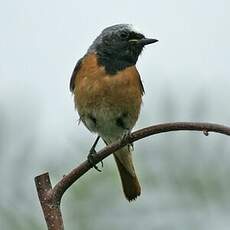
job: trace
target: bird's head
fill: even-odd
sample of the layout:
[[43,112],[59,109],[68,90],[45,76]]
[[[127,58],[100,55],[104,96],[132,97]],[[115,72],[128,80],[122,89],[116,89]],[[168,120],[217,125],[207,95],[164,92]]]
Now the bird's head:
[[154,43],[158,41],[157,39],[147,38],[142,34],[133,29],[132,25],[126,24],[119,24],[108,27],[102,31],[100,35],[98,36],[90,47],[87,53],[95,52],[97,55],[100,63],[99,64],[103,65],[110,74],[114,74],[118,71],[130,66],[135,65],[137,61],[139,56],[146,45]]

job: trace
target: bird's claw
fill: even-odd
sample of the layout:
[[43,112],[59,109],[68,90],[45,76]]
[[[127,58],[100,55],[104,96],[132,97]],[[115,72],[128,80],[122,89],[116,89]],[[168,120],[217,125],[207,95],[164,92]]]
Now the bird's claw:
[[[123,135],[121,139],[121,142],[123,142],[127,139],[125,138],[128,138],[131,132],[130,130],[127,130]],[[126,146],[128,146],[129,151],[133,151],[134,147],[133,143],[130,143]]]
[[134,145],[135,144],[131,143],[129,144],[128,145],[128,149],[130,152],[134,151]]
[[[94,161],[94,155],[97,154],[97,153],[94,148],[92,148],[89,153],[87,157],[87,159],[89,163],[91,166],[92,167],[94,167],[97,171],[101,172],[103,171],[99,169],[96,165]],[[101,161],[101,166],[103,169],[103,161]]]
[[130,130],[126,130],[123,134],[121,138],[121,142],[124,142],[126,139],[127,138],[129,137],[131,131]]

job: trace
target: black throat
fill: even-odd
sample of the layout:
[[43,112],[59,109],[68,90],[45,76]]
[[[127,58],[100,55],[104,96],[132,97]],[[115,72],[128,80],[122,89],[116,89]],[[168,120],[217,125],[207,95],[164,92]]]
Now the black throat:
[[122,70],[128,67],[135,65],[138,59],[138,57],[142,49],[143,48],[135,48],[124,46],[126,47],[109,48],[104,46],[100,47],[101,46],[97,47],[96,53],[98,58],[98,64],[104,67],[107,73],[111,75],[115,75],[117,72]]
[[98,64],[104,67],[106,72],[111,75],[115,75],[117,72],[122,70],[128,67],[132,66],[136,64],[136,61],[132,60],[123,60],[116,57],[111,57],[98,55]]

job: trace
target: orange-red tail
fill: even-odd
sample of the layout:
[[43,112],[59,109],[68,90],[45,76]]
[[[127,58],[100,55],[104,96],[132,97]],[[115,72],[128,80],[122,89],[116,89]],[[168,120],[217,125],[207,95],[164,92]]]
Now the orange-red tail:
[[135,172],[134,165],[133,165],[131,153],[128,147],[127,146],[119,150],[114,153],[115,160],[118,168],[121,179],[122,184],[124,193],[127,199],[127,200],[131,201],[136,199],[141,193],[141,188],[137,177]]

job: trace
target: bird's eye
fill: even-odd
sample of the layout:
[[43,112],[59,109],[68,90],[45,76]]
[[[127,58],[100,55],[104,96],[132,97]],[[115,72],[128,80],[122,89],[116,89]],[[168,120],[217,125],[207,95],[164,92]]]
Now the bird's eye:
[[129,33],[126,31],[122,31],[120,34],[120,38],[123,40],[127,39],[129,37]]

